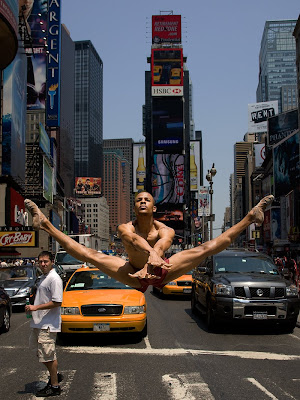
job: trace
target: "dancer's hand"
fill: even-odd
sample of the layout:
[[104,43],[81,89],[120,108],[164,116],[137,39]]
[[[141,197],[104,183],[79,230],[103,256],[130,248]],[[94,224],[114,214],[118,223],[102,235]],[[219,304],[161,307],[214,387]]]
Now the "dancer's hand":
[[172,264],[167,263],[167,262],[158,255],[155,250],[154,250],[150,252],[148,259],[148,264],[154,267],[160,267],[163,269],[169,270]]
[[153,266],[152,266],[147,263],[146,263],[144,267],[133,274],[129,273],[129,276],[136,278],[143,279],[154,279],[159,278],[153,272]]

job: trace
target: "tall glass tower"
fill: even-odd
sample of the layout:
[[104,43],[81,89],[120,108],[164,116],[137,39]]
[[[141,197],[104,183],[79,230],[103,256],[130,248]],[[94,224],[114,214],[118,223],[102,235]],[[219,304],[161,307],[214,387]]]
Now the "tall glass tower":
[[279,113],[292,109],[297,108],[297,84],[296,61],[296,47],[295,40],[293,33],[297,20],[280,20],[278,21],[266,21],[261,43],[261,47],[259,57],[259,81],[256,94],[256,100],[259,102],[278,100]]
[[94,47],[91,41],[75,41],[75,143],[74,147],[75,177],[103,177],[103,62]]

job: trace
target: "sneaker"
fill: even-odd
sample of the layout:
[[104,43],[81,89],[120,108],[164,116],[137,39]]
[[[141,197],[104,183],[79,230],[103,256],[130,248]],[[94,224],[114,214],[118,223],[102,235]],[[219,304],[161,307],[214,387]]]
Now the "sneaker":
[[[58,373],[57,372],[58,383],[60,383],[64,378],[64,376],[62,374]],[[51,386],[51,378],[50,376],[46,386]]]
[[52,386],[47,386],[43,389],[38,391],[35,395],[37,397],[44,397],[57,396],[61,394],[61,389],[59,385],[57,388],[56,388]]

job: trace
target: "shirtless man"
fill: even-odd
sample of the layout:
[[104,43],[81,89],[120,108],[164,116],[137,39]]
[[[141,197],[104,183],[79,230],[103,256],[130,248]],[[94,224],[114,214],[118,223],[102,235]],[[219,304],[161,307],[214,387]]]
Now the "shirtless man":
[[42,229],[52,236],[69,254],[82,261],[90,263],[108,275],[123,283],[143,292],[151,285],[161,288],[169,282],[195,268],[206,258],[227,248],[235,239],[241,233],[253,222],[260,226],[264,219],[264,209],[273,202],[274,196],[270,195],[264,198],[238,223],[214,239],[194,248],[182,251],[171,256],[169,260],[164,260],[164,254],[171,245],[175,234],[174,230],[162,223],[154,220],[153,214],[156,208],[152,195],[146,192],[142,192],[135,197],[135,208],[136,220],[118,226],[118,234],[124,245],[129,261],[123,259],[119,257],[112,257],[83,246],[55,228],[32,200],[25,199],[25,204],[33,216],[32,226],[35,230]]

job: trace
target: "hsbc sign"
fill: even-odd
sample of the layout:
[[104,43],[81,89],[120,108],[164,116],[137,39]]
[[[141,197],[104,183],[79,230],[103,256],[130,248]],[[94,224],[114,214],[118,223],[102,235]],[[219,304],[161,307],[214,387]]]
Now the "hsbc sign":
[[152,86],[152,96],[183,96],[183,86],[158,86],[154,85],[156,86]]

